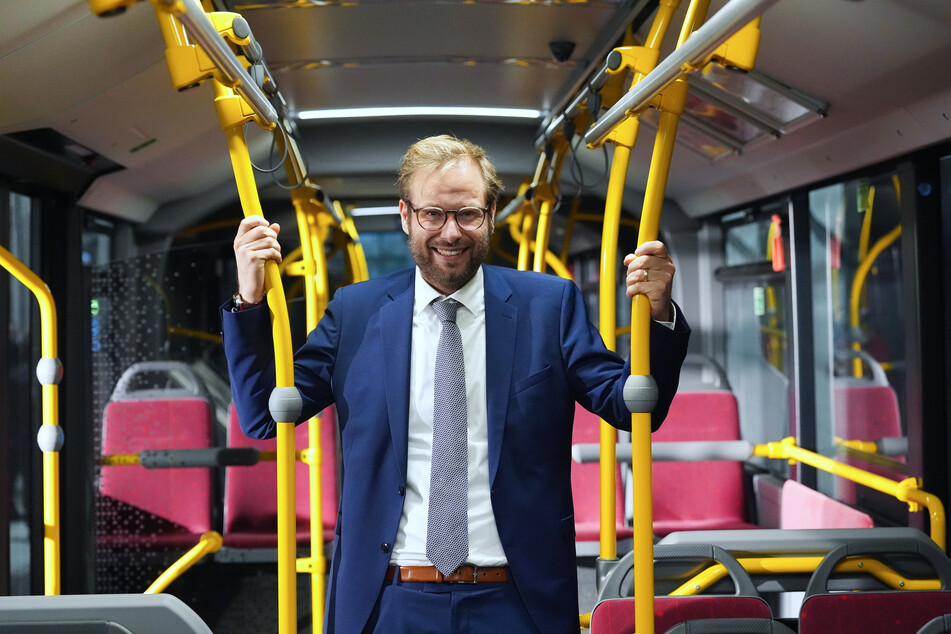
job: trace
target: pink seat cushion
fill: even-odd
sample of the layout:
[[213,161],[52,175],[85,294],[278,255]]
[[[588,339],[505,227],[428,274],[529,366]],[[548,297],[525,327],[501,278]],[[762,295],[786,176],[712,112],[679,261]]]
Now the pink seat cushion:
[[[201,534],[211,529],[212,477],[210,468],[147,469],[138,465],[128,466],[106,466],[102,468],[100,487],[101,494],[172,523],[171,533],[178,534],[188,542],[193,534]],[[212,446],[211,414],[208,402],[201,398],[110,401],[104,410],[102,451],[104,455],[133,454],[148,450],[206,448]]]
[[[690,462],[658,461],[653,464],[653,506],[654,534],[662,536],[674,531],[758,528],[746,520],[746,497],[742,464],[738,462],[712,461]],[[740,440],[737,402],[732,393],[725,390],[701,391],[679,392],[674,397],[667,417],[660,429],[652,435],[652,441],[657,442]]]
[[875,524],[869,515],[840,502],[793,480],[786,480],[782,487],[780,528],[786,529],[829,528],[872,528]]
[[[600,538],[600,467],[598,463],[579,464],[572,461],[571,468],[571,478],[575,517],[576,542],[597,542]],[[600,418],[576,404],[572,443],[577,444],[599,443],[600,439]],[[624,517],[624,492],[620,476],[620,466],[616,471],[615,499],[616,509],[615,515],[617,539],[625,539],[632,537],[632,531],[626,524]]]
[[[277,508],[276,460],[267,460],[250,467],[226,467],[225,480],[224,544],[236,548],[276,548]],[[334,408],[328,408],[322,413],[320,426],[321,448],[321,512],[324,540],[331,541],[336,520],[337,498],[337,437]],[[299,460],[296,465],[296,519],[298,543],[308,543],[310,535],[310,498],[309,465]],[[233,405],[229,413],[228,446],[233,447],[255,447],[263,451],[276,451],[276,439],[258,440],[247,437],[240,429]],[[308,423],[295,427],[295,448],[299,450],[308,448]]]

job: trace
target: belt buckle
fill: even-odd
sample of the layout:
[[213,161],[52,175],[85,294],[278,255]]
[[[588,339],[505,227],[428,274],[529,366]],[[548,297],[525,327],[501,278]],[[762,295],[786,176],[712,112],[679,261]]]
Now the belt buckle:
[[[472,564],[472,576],[471,580],[467,579],[462,579],[447,581],[447,583],[460,584],[478,584],[478,566]],[[460,566],[460,570],[461,568],[464,566]],[[457,569],[458,574],[459,569]]]

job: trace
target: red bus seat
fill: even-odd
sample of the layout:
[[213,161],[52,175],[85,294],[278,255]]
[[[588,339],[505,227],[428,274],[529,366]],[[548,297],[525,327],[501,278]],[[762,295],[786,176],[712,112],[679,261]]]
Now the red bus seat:
[[[682,622],[700,619],[737,618],[772,619],[772,613],[767,603],[761,597],[747,596],[692,596],[688,597],[654,597],[655,621],[655,632],[665,632]],[[596,605],[591,615],[590,630],[592,634],[631,634],[635,632],[635,598],[617,598],[601,601]]]
[[[580,556],[592,556],[598,554],[598,546],[600,539],[600,468],[598,462],[581,464],[571,461],[571,480],[575,519],[576,543],[577,551]],[[576,404],[572,438],[572,444],[600,443],[600,418]],[[631,543],[633,532],[624,519],[624,488],[621,482],[620,465],[616,471],[616,523],[617,541]]]
[[[845,543],[830,551],[815,570],[807,585],[799,616],[799,634],[815,634],[833,632],[840,634],[864,634],[868,632],[887,632],[891,634],[915,634],[933,618],[951,613],[951,560],[931,539],[924,538],[913,541],[889,540],[883,539],[861,543]],[[861,592],[849,591],[830,593],[829,585],[840,563],[848,557],[870,556],[895,569],[899,576],[917,579],[938,578],[940,590],[896,590]],[[906,567],[911,563],[925,564],[931,570],[925,573],[904,571],[896,566]]]
[[[834,421],[835,435],[844,440],[877,441],[882,438],[899,437],[904,435],[897,396],[879,364],[866,354],[861,354],[871,372],[871,378],[840,377],[835,379],[834,400]],[[894,479],[899,475],[888,469],[848,455],[842,458],[843,462],[882,476]],[[857,484],[844,478],[836,478],[836,497],[853,505],[856,501]]]
[[[747,506],[742,463],[722,461],[681,462],[656,460],[653,464],[653,528],[656,535],[663,536],[675,531],[749,529],[759,527],[747,521]],[[740,440],[737,401],[729,390],[679,391],[672,401],[668,415],[661,428],[652,435],[653,442]]]
[[[255,466],[230,466],[225,468],[225,483],[223,539],[224,547],[242,549],[277,548],[277,494],[276,461],[259,461]],[[333,540],[338,501],[337,478],[337,435],[335,409],[331,407],[323,411],[320,424],[321,464],[321,512],[324,541]],[[300,460],[296,463],[296,519],[298,544],[308,544],[310,539],[310,505],[309,466]],[[264,440],[250,439],[241,430],[233,404],[229,410],[228,447],[254,447],[264,451],[276,451],[276,438]],[[295,447],[299,451],[308,447],[308,424],[301,424],[295,428]]]
[[782,487],[780,528],[785,529],[853,528],[874,528],[874,522],[871,516],[808,487],[794,480],[786,480]]
[[[102,467],[100,482],[100,522],[107,528],[97,538],[103,546],[137,544],[170,548],[194,545],[200,535],[212,529],[212,473],[210,468],[186,468],[148,469],[139,465]],[[145,450],[208,448],[213,445],[212,409],[200,383],[185,363],[154,361],[134,364],[120,378],[103,414],[102,455],[136,454]],[[137,510],[145,515],[133,521],[123,520],[118,517]]]
[[799,618],[799,634],[867,634],[871,632],[886,632],[890,634],[915,634],[933,618],[951,612],[951,592],[945,591],[900,591],[823,594],[807,597],[801,606]]

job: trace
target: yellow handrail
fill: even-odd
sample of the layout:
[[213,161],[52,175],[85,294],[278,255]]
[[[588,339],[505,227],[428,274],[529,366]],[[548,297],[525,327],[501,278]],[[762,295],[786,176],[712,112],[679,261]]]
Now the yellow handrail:
[[[874,262],[880,254],[901,236],[902,228],[900,224],[877,241],[867,255],[861,262],[855,274],[850,294],[850,325],[853,332],[857,332],[860,325],[860,314],[859,305],[866,278]],[[859,377],[863,376],[860,358],[854,358],[853,363],[853,370],[854,376]],[[853,350],[861,351],[861,344],[857,341],[853,341],[852,346]]]
[[215,531],[209,531],[202,535],[199,542],[169,567],[146,589],[145,594],[155,594],[163,592],[170,584],[206,555],[216,552],[221,548],[223,543],[221,535]]
[[[624,189],[632,150],[636,143],[639,130],[639,119],[631,118],[624,121],[608,138],[615,146],[607,191],[602,229],[599,294],[599,329],[607,347],[616,351],[616,302],[618,241]],[[602,419],[600,423],[600,527],[599,558],[608,561],[617,559],[616,521],[616,486],[615,473],[617,468],[616,447],[617,431]],[[680,0],[667,0],[659,6],[644,47],[622,47],[622,65],[612,73],[618,75],[629,71],[633,73],[632,87],[656,65],[660,47],[670,25],[673,13],[679,5]],[[642,607],[651,611],[651,632],[653,628],[653,605]],[[635,533],[635,550],[639,540]],[[648,413],[648,444],[650,426]]]
[[[311,195],[313,190],[306,186],[292,191],[301,240],[302,259],[305,264],[306,329],[308,333],[315,328],[326,307],[328,300],[327,270],[323,245],[325,234],[321,229],[319,218],[322,208]],[[322,629],[324,617],[324,574],[326,570],[324,551],[322,512],[322,489],[321,466],[323,459],[321,449],[321,416],[313,416],[308,422],[309,451],[308,456],[310,496],[310,528],[311,548],[310,557],[297,560],[297,571],[310,573],[312,601],[312,624],[314,632]]]
[[[278,585],[279,631],[286,634],[297,630],[296,585],[296,534],[294,454],[295,450],[294,420],[277,420],[290,417],[275,416],[277,439],[277,497]],[[248,149],[242,126],[254,117],[247,114],[240,97],[232,90],[213,77],[212,82],[215,92],[215,105],[222,128],[226,136],[240,202],[245,218],[254,215],[263,216],[254,178]],[[268,261],[265,267],[266,298],[272,321],[272,333],[275,355],[275,394],[288,394],[282,390],[294,389],[293,357],[288,315],[281,277],[276,262]]]
[[[536,243],[530,237],[526,238],[517,226],[521,223],[521,214],[514,214],[506,219],[511,235],[516,242],[524,246],[526,252],[539,252]],[[573,279],[572,275],[563,261],[554,253],[548,249],[544,249],[544,261],[545,266],[551,268],[556,275],[565,279]]]
[[[651,436],[651,412],[632,412],[632,450],[636,459],[632,460],[634,530],[633,543],[635,570],[636,629],[643,634],[654,634],[654,595]],[[661,109],[645,194],[638,237],[638,245],[657,239],[663,203],[679,118],[683,111],[687,92],[687,79],[681,77],[668,87],[661,97]],[[650,305],[647,296],[637,294],[632,301],[631,334],[631,376],[650,377]],[[679,48],[704,19],[710,0],[693,0],[689,6],[678,43]]]
[[910,512],[917,512],[920,505],[928,510],[930,521],[930,537],[942,550],[946,550],[946,517],[943,503],[936,496],[921,489],[917,478],[908,478],[899,482],[826,457],[798,446],[794,438],[788,437],[780,441],[754,446],[753,455],[775,459],[784,459],[803,463],[822,470],[848,479],[892,496],[899,500],[908,504]]
[[[864,573],[872,576],[894,590],[941,590],[941,582],[937,579],[917,579],[905,577],[886,564],[868,557],[848,557],[834,568],[835,573]],[[778,556],[774,557],[756,557],[738,558],[737,562],[751,575],[764,574],[800,574],[813,572],[824,557],[820,556]],[[721,564],[716,563],[701,571],[670,592],[668,596],[691,596],[699,594],[729,574],[727,568]]]
[[41,356],[36,372],[42,386],[42,423],[37,437],[37,441],[43,454],[43,492],[44,544],[44,595],[57,595],[61,592],[59,453],[64,441],[63,431],[59,425],[59,396],[58,383],[62,377],[62,366],[57,354],[57,319],[55,303],[48,286],[32,271],[6,249],[0,245],[0,264],[33,293],[39,303],[41,330]]

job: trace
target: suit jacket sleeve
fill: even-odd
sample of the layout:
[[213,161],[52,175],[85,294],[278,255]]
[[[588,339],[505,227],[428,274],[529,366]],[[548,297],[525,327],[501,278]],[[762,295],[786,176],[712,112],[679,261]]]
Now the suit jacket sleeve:
[[[630,361],[622,362],[616,355],[605,348],[599,332],[587,317],[587,309],[582,295],[574,284],[569,284],[570,292],[563,300],[562,315],[562,343],[569,375],[578,402],[617,428],[630,431],[631,417],[623,398],[623,386],[630,373]],[[652,430],[656,431],[664,421],[679,384],[680,370],[687,351],[690,329],[681,309],[677,305],[677,319],[673,329],[652,320],[650,334],[651,373],[658,386],[658,400],[651,417]]]

